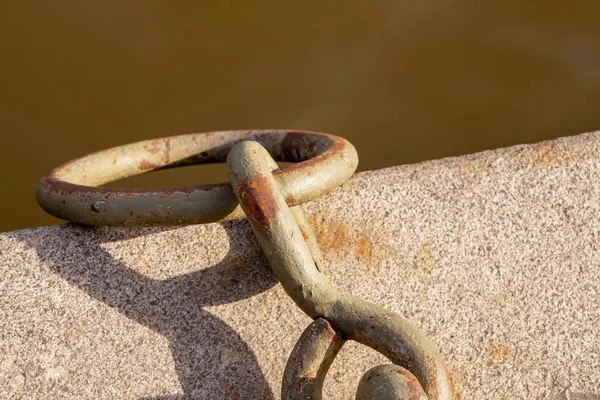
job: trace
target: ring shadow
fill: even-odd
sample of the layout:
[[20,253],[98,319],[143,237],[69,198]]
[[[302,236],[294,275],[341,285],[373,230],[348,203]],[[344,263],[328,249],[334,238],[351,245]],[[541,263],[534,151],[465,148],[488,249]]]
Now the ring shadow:
[[[45,238],[28,239],[27,243],[36,250],[39,257],[53,272],[92,297],[168,339],[179,381],[183,394],[145,397],[144,400],[224,399],[240,398],[247,399],[274,399],[273,394],[252,350],[239,334],[218,317],[203,309],[203,307],[229,303],[250,297],[274,286],[277,282],[246,220],[220,222],[230,239],[234,230],[237,240],[229,240],[230,248],[223,260],[211,267],[163,280],[153,279],[137,272],[115,258],[100,245],[104,243],[169,231],[178,227],[134,229],[114,228],[107,234],[107,228],[97,228],[68,224],[51,229]],[[248,240],[239,240],[240,230]],[[254,249],[257,254],[249,254],[249,249]],[[250,256],[255,262],[247,262]]]

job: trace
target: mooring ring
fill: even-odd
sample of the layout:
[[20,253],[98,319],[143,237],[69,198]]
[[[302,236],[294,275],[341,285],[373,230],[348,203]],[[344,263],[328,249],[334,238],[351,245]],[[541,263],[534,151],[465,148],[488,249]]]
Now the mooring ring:
[[107,149],[68,162],[51,171],[39,181],[37,188],[37,200],[43,209],[54,216],[74,222],[90,225],[109,225],[132,226],[197,224],[245,217],[229,183],[171,188],[159,188],[138,189],[97,187],[116,180],[155,170],[197,164],[225,162],[228,153],[232,146],[241,141],[248,140],[259,142],[278,161],[298,163],[273,173],[284,192],[288,206],[295,206],[314,199],[330,191],[343,183],[353,175],[358,163],[358,156],[352,144],[340,137],[329,134],[305,131],[271,130],[253,130],[249,131],[224,131],[190,134],[150,140]]

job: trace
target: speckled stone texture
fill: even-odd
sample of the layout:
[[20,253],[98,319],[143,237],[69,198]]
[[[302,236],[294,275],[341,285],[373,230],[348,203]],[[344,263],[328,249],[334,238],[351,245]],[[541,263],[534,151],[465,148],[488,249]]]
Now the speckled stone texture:
[[[600,399],[600,132],[552,141],[358,174],[342,188],[305,206],[324,253],[326,272],[337,286],[408,317],[438,344],[455,383],[458,399]],[[309,320],[294,305],[273,277],[246,220],[197,226],[153,229],[94,228],[64,225],[0,234],[0,399],[279,399],[280,382],[287,356]],[[327,399],[352,399],[361,374],[384,359],[375,352],[350,342],[336,359],[325,384]]]

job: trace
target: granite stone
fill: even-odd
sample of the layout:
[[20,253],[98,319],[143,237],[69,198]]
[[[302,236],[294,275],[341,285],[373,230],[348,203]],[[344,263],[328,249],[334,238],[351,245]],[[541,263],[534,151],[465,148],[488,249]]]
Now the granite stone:
[[[454,382],[457,399],[508,399],[599,400],[600,392],[600,133],[590,133],[546,142],[361,173],[330,194],[304,206],[322,249],[326,272],[335,285],[407,317],[439,346]],[[246,220],[192,226],[156,228],[94,228],[66,224],[0,234],[0,399],[278,399],[285,361],[300,334],[311,321],[292,303],[273,275]],[[375,365],[387,363],[379,353],[355,343],[348,343],[335,361],[325,383],[326,399],[353,399],[361,375]]]

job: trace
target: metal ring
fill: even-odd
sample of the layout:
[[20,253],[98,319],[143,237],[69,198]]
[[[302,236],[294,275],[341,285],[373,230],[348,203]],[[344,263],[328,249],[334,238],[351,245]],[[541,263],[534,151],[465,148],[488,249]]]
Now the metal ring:
[[354,172],[358,163],[358,156],[352,144],[340,137],[322,133],[303,131],[271,130],[253,130],[249,131],[226,131],[190,134],[150,140],[108,149],[73,160],[51,171],[39,181],[37,188],[37,201],[43,209],[54,216],[67,220],[88,225],[110,225],[133,226],[197,224],[244,217],[243,213],[229,183],[161,189],[129,189],[96,187],[127,177],[154,170],[196,164],[225,162],[229,150],[238,142],[248,140],[259,142],[278,161],[298,163],[274,173],[289,206],[295,206],[317,198],[345,182]]

